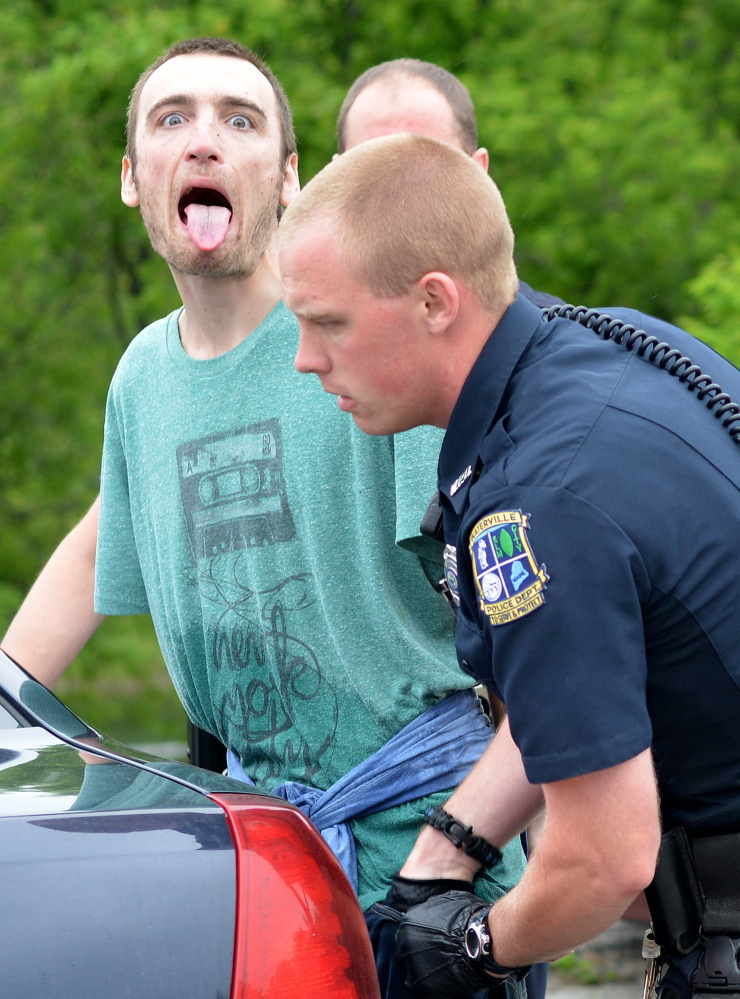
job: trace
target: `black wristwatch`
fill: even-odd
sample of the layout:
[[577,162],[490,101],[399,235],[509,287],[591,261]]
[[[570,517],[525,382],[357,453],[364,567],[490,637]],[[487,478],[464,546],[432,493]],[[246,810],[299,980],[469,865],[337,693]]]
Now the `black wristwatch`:
[[491,955],[491,938],[487,923],[487,912],[482,915],[475,916],[469,923],[465,931],[464,940],[464,948],[467,955],[472,961],[483,962],[484,969],[496,976],[505,977],[514,976],[519,982],[526,976],[531,966],[513,968],[500,965]]

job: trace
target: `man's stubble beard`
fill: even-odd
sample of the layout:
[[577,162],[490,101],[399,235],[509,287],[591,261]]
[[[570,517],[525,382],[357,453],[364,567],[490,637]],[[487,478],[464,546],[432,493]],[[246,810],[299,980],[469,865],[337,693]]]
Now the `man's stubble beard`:
[[218,278],[225,277],[249,277],[256,271],[264,256],[276,229],[280,211],[280,196],[282,189],[282,176],[279,184],[275,187],[271,200],[252,221],[249,230],[240,239],[237,245],[219,257],[219,251],[200,251],[193,245],[181,248],[170,245],[167,231],[162,224],[159,212],[150,205],[147,198],[139,194],[139,205],[142,218],[152,247],[156,253],[162,257],[172,270],[189,275]]

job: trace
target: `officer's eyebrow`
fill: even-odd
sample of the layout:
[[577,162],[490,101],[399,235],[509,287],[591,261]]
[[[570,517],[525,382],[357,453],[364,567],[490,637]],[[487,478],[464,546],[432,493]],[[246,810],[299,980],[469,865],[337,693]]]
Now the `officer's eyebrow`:
[[[223,95],[216,100],[216,107],[221,112],[241,110],[249,112],[263,122],[267,121],[267,115],[263,107],[251,98],[241,96]],[[152,106],[146,114],[146,123],[151,124],[165,107],[176,106],[191,110],[202,98],[193,94],[183,93],[177,93],[164,96]]]
[[335,312],[317,311],[312,310],[310,307],[303,309],[295,306],[292,310],[298,318],[322,326],[337,324],[343,320],[343,316],[339,313]]

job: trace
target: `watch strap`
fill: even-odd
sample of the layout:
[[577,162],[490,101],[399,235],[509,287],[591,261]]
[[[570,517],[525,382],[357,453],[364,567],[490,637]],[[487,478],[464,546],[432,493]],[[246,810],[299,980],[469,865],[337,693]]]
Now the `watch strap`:
[[502,978],[513,977],[518,981],[524,980],[532,965],[517,967],[510,967],[499,964],[492,956],[492,942],[487,923],[488,910],[475,916],[468,924],[463,941],[466,954],[472,960],[481,963],[484,968],[494,976]]

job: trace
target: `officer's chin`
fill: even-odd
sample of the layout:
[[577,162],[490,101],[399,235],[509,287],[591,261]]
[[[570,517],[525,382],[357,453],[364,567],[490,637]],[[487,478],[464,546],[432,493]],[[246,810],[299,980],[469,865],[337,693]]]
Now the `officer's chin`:
[[382,436],[386,431],[376,429],[373,423],[365,418],[359,417],[355,414],[352,414],[352,418],[359,430],[371,436]]
[[381,414],[375,417],[353,413],[352,416],[357,427],[366,434],[373,436],[388,436],[408,430],[417,425],[411,421],[391,420]]

